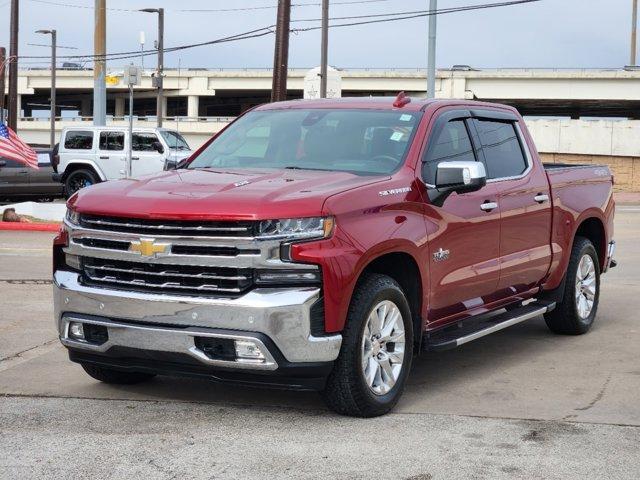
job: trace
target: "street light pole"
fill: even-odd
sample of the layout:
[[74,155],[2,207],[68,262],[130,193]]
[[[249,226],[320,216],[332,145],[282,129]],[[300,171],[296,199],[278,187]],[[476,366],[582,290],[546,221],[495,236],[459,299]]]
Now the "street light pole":
[[19,0],[11,0],[10,29],[10,47],[8,72],[9,76],[8,83],[8,125],[12,130],[17,131],[17,119],[20,113],[18,110],[18,46],[19,20]]
[[427,98],[435,98],[435,85],[436,63],[436,39],[437,17],[436,13],[437,9],[437,0],[430,0],[429,15],[428,49],[427,85]]
[[328,56],[328,29],[329,7],[329,0],[322,0],[322,27],[321,50],[321,69],[320,98],[326,98],[327,94]]
[[0,47],[0,124],[5,122],[4,114],[5,106],[5,84],[6,50],[4,47]]
[[51,80],[50,103],[50,148],[53,149],[55,145],[55,132],[56,110],[56,60],[57,38],[57,31],[53,29],[51,30],[39,30],[35,33],[46,34],[50,34],[52,39],[51,52]]
[[142,12],[151,13],[158,13],[158,62],[156,75],[157,97],[157,127],[162,127],[164,111],[163,84],[163,73],[164,35],[164,8],[147,8],[139,10]]
[[638,0],[633,0],[632,9],[632,20],[631,41],[630,66],[636,66],[637,56],[636,58],[637,48],[637,26],[638,4]]
[[95,20],[94,35],[94,81],[93,104],[93,124],[96,126],[106,126],[106,25],[106,0],[95,0],[94,5],[94,16]]

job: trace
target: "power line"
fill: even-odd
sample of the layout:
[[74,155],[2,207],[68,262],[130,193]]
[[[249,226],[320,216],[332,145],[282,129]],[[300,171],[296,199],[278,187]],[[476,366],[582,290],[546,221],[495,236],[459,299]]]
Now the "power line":
[[[29,0],[30,2],[43,4],[48,5],[65,7],[70,8],[88,9],[93,10],[94,6],[85,5],[71,4],[49,0]],[[106,8],[110,11],[131,12],[135,12],[139,10],[120,8]]]
[[[395,18],[386,18],[375,20],[329,25],[334,28],[337,27],[354,26],[377,23],[383,23],[416,18],[427,17],[433,15],[439,15],[452,13],[456,13],[474,10],[478,10],[538,2],[543,0],[514,0],[497,3],[454,7],[439,9],[432,13],[430,10],[399,12],[383,14],[362,15],[354,16],[334,17],[330,20],[337,20],[358,19],[388,17],[397,17]],[[308,28],[293,29],[294,32],[300,32],[316,30],[322,27],[310,27]],[[297,22],[309,22],[322,20],[321,19],[303,19],[291,20]]]
[[[274,9],[278,6],[261,6],[259,7],[252,7],[224,9],[183,9],[175,10],[179,12],[227,12],[249,10]],[[344,5],[349,5],[366,4],[387,2],[392,0],[352,0],[350,1],[346,1],[332,2],[331,6]],[[317,6],[321,6],[321,2],[307,2],[303,3],[296,3],[291,5],[292,8],[298,7]]]
[[[404,12],[397,12],[385,14],[378,14],[330,18],[334,20],[362,19],[362,21],[332,24],[328,28],[338,28],[391,22],[426,17],[433,15],[446,14],[518,5],[543,1],[541,0],[512,0],[495,3],[472,5],[439,9],[433,12],[428,10]],[[165,48],[163,53],[169,53],[199,47],[260,37],[274,33],[275,24],[234,35],[213,40],[173,47]],[[101,55],[74,55],[60,56],[61,59],[98,60],[118,60],[158,54],[156,50],[147,50],[141,51],[137,50]],[[315,27],[295,28],[290,30],[294,33],[311,31],[321,29],[320,25]],[[49,58],[45,56],[21,56],[22,59],[38,59]],[[290,20],[296,22],[319,21],[319,19]],[[381,17],[393,17],[391,18],[379,18]]]
[[[167,9],[167,11],[182,13],[218,13],[229,12],[252,11],[272,9],[276,9],[278,5],[263,5],[265,6],[242,7],[226,8],[204,9]],[[94,6],[74,4],[49,0],[28,0],[32,2],[48,5],[82,9],[93,9]],[[346,1],[333,2],[332,5],[348,5],[365,4],[387,2],[392,0],[350,0]],[[322,3],[314,2],[303,2],[301,3],[292,4],[292,8],[295,7],[320,6]],[[107,11],[128,12],[138,12],[138,9],[114,8],[109,7]]]
[[[43,44],[31,43],[27,43],[27,45],[31,46],[44,47],[51,48],[51,45]],[[65,49],[78,50],[78,48],[76,47],[64,46],[56,45],[56,48],[59,49]]]
[[[461,12],[465,11],[516,5],[519,4],[537,2],[543,0],[513,0],[498,3],[444,8],[436,10],[436,15]],[[414,11],[409,11],[388,13],[361,15],[356,15],[337,17],[333,17],[329,20],[339,20],[356,19],[373,18],[390,17],[416,15],[416,17],[409,17],[413,18],[432,15],[429,10],[418,10]],[[321,21],[321,18],[309,18],[307,19],[296,19],[291,21],[300,22],[306,22]],[[393,19],[388,20],[393,22]]]

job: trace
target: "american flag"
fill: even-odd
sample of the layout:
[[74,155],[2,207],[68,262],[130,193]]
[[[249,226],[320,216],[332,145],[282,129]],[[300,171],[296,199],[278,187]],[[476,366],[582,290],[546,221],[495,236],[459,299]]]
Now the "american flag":
[[18,137],[15,132],[2,123],[0,123],[0,158],[14,160],[36,169],[38,169],[38,159],[37,154],[34,149],[29,146]]

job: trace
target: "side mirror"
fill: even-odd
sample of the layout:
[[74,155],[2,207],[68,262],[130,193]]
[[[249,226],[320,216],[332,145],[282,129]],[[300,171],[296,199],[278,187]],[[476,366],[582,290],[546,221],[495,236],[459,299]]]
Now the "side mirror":
[[466,193],[476,191],[485,186],[487,181],[485,168],[483,163],[471,161],[450,161],[439,163],[436,172],[435,188],[430,191],[430,199],[436,205],[441,206],[449,195],[454,192],[459,193]]
[[164,169],[165,171],[174,170],[177,168],[178,164],[179,163],[175,160],[171,159],[167,159],[165,160]]
[[5,160],[0,160],[0,168],[2,167],[6,167],[6,163],[7,164]]
[[157,152],[161,154],[164,153],[164,148],[160,142],[156,141],[157,142],[153,142],[152,146]]

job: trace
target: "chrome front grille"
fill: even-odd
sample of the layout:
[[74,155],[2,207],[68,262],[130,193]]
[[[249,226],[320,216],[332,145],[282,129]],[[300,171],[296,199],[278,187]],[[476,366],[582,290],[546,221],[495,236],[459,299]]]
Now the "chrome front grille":
[[160,235],[227,237],[253,237],[257,226],[256,222],[250,221],[185,221],[171,220],[139,219],[82,215],[80,219],[80,226],[96,230],[123,232],[149,236]]
[[69,236],[69,244],[64,250],[65,254],[77,257],[80,267],[80,282],[93,287],[162,294],[218,298],[231,298],[246,294],[255,287],[257,272],[267,270],[293,270],[314,268],[306,264],[287,262],[280,260],[280,239],[263,239],[254,234],[255,222],[246,221],[212,222],[194,222],[128,219],[83,215],[79,224],[64,223]]
[[[168,248],[167,254],[190,256],[219,257],[236,257],[239,255],[260,255],[260,250],[253,248],[241,248],[223,245],[219,246],[213,245],[192,245],[188,243],[172,243]],[[91,237],[73,239],[73,242],[88,248],[105,250],[126,251],[130,250],[132,243],[131,241],[127,241],[107,239]]]
[[222,294],[232,296],[240,295],[249,290],[253,285],[253,269],[208,267],[187,265],[168,265],[85,257],[82,260],[82,277],[83,283],[90,285],[156,293],[181,294],[205,296],[209,294],[218,296]]

